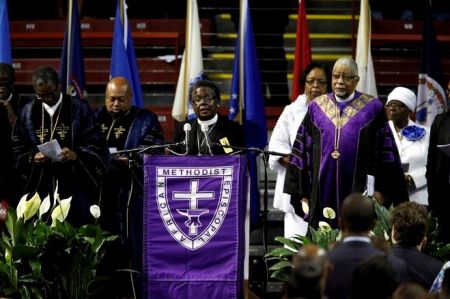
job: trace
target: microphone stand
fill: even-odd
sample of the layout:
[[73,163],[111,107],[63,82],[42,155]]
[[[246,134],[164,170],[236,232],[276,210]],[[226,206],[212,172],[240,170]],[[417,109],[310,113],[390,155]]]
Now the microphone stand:
[[121,154],[135,153],[135,152],[139,153],[143,153],[149,150],[155,149],[168,148],[172,146],[177,146],[185,143],[184,142],[184,141],[181,142],[164,144],[158,144],[144,147],[140,147],[126,150],[122,150],[112,153],[112,155]]
[[[243,147],[228,145],[223,145],[219,143],[213,143],[213,146],[217,146],[225,148],[229,148],[246,152],[255,152],[262,155],[264,168],[264,184],[263,207],[263,226],[262,224],[263,232],[263,241],[264,255],[268,254],[267,253],[267,239],[268,229],[267,225],[268,219],[267,221],[268,211],[268,178],[267,169],[268,165],[269,155],[282,156],[280,157],[286,156],[286,154],[278,152],[271,151],[267,151],[256,147]],[[264,260],[266,271],[266,278],[264,282],[263,281],[264,287],[264,299],[267,295],[268,273],[268,265],[266,260]]]

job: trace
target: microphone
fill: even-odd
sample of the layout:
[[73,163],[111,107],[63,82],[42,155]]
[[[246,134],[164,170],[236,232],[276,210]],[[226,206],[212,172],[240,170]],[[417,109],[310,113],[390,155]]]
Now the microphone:
[[189,134],[189,133],[191,130],[191,125],[189,123],[185,123],[183,127],[183,129],[185,133],[185,138],[184,142],[185,146],[185,153],[189,152],[188,151]]
[[204,124],[201,124],[201,131],[203,132],[206,144],[210,155],[213,155],[212,152],[210,143],[209,138],[208,129],[208,125]]

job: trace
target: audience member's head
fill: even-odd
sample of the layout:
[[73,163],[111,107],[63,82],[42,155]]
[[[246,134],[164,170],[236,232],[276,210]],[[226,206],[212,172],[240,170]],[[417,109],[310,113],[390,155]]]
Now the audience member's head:
[[310,101],[319,96],[328,92],[331,88],[331,83],[330,74],[329,70],[327,66],[321,63],[313,61],[309,64],[302,73],[300,79],[300,84],[304,89],[304,93],[306,94],[308,101]]
[[106,109],[113,117],[122,115],[126,113],[131,109],[132,103],[132,93],[131,86],[129,82],[126,78],[122,77],[113,77],[108,83],[106,88],[105,97],[105,105]]
[[13,91],[13,89],[15,81],[15,71],[11,64],[5,63],[0,63],[0,100],[8,100],[8,99]]
[[343,203],[341,207],[341,227],[343,231],[344,235],[367,235],[374,226],[376,217],[374,204],[372,200],[365,198],[362,194],[358,193],[352,193],[344,199]]
[[364,260],[356,266],[352,273],[352,277],[350,289],[350,299],[377,299],[390,298],[392,294],[396,289],[398,284],[396,278],[396,274],[393,269],[390,262],[388,260],[386,255],[376,255]]
[[52,67],[48,66],[42,66],[35,69],[33,73],[32,80],[37,99],[50,106],[52,106],[57,103],[60,97],[60,82],[58,76],[56,72]]
[[294,256],[293,259],[294,268],[293,268],[290,280],[286,285],[286,293],[284,298],[300,298],[318,299],[322,297],[323,292],[329,267],[329,264],[327,259],[325,250],[311,244],[304,245]]
[[197,117],[201,120],[208,120],[213,118],[217,113],[219,107],[220,101],[220,91],[218,87],[213,83],[209,81],[205,80],[201,80],[194,83],[190,91],[192,107]]
[[334,65],[332,72],[332,87],[334,94],[338,97],[342,99],[346,99],[354,92],[359,81],[358,68],[356,62],[351,58],[344,57],[337,60]]
[[392,295],[392,299],[427,299],[428,297],[428,293],[421,285],[417,283],[408,282],[400,285],[399,286]]
[[394,208],[391,216],[392,236],[393,242],[405,246],[420,246],[424,241],[426,235],[427,219],[427,211],[421,206],[414,202],[404,202]]

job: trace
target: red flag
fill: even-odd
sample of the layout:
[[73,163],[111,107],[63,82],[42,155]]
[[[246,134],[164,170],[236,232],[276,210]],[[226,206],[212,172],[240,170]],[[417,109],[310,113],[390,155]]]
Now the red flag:
[[293,72],[292,91],[292,95],[291,100],[293,101],[297,98],[299,94],[303,93],[303,86],[300,86],[299,81],[302,72],[311,61],[311,49],[309,35],[308,25],[306,15],[305,0],[299,0],[297,26],[296,43],[294,63]]

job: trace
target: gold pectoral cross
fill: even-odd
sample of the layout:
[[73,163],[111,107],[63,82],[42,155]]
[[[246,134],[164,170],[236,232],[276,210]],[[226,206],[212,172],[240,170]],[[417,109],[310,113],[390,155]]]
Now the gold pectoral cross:
[[127,130],[121,126],[117,128],[114,128],[114,132],[116,140],[117,139],[119,139],[122,134]]
[[69,131],[69,126],[65,126],[64,123],[62,123],[57,127],[56,132],[58,133],[62,140],[64,140],[66,135]]
[[36,133],[39,137],[40,142],[43,143],[44,143],[45,138],[48,132],[48,129],[46,129],[42,127],[40,129],[36,130]]
[[101,129],[102,133],[104,133],[108,131],[108,127],[104,124],[101,124]]

